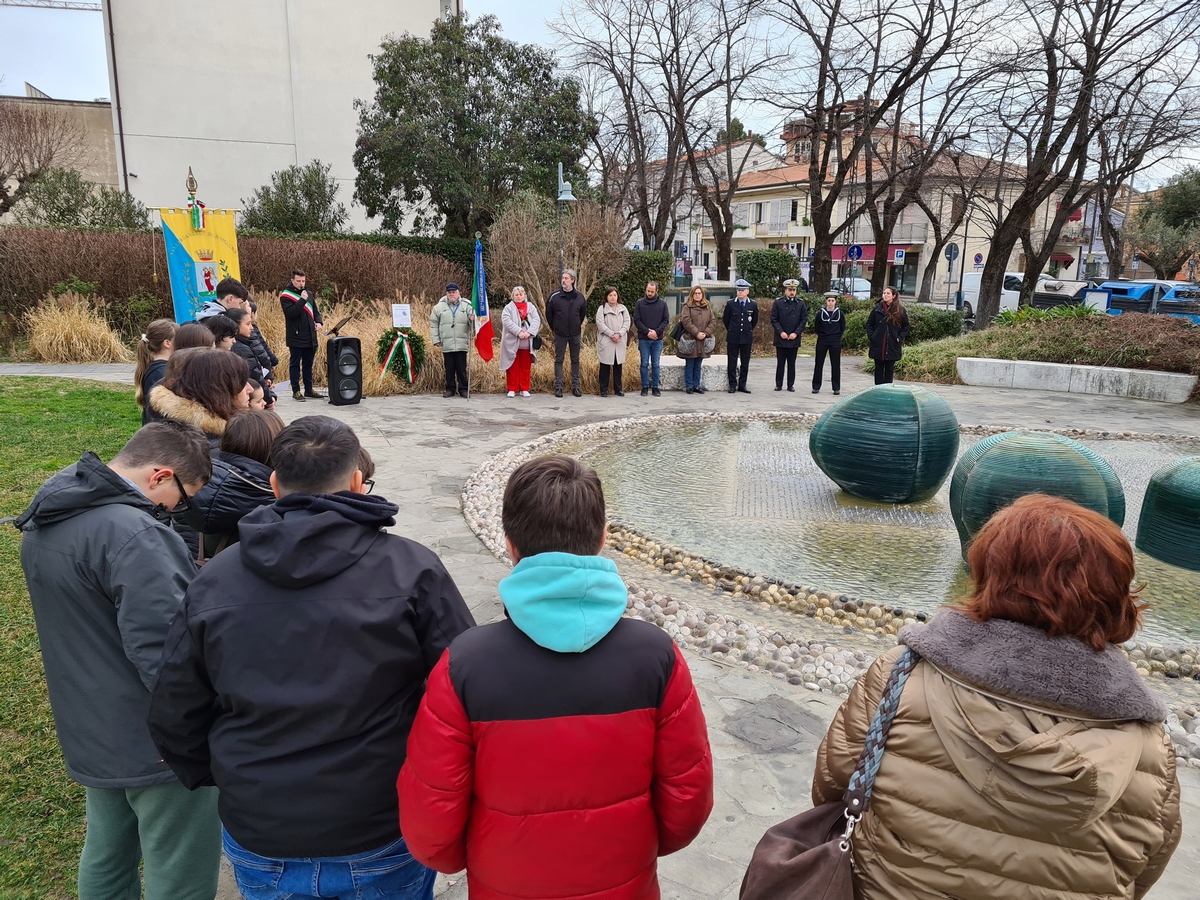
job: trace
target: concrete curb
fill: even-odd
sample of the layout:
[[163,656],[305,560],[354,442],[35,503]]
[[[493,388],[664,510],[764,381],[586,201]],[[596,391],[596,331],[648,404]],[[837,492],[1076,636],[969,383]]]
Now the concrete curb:
[[1198,380],[1197,376],[1167,372],[1041,362],[960,357],[956,363],[959,378],[969,386],[1017,388],[1126,397],[1182,404],[1189,398]]

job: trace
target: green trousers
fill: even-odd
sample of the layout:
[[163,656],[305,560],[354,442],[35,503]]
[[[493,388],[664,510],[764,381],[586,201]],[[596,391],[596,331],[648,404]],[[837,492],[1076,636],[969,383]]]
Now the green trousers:
[[221,826],[217,812],[217,789],[209,786],[192,792],[176,781],[144,788],[114,789],[86,788],[86,838],[80,861],[78,884],[79,900],[142,900],[139,863],[144,870],[145,900],[213,900],[216,894],[221,851]]

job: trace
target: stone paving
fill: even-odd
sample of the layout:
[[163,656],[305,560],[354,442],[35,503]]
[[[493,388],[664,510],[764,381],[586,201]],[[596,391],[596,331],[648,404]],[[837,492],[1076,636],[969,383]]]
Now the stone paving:
[[[665,393],[661,398],[587,396],[558,400],[546,395],[510,400],[501,395],[484,395],[468,401],[426,395],[366,400],[358,406],[336,407],[320,402],[298,403],[285,396],[278,405],[285,420],[316,413],[333,415],[352,424],[377,463],[376,491],[402,506],[393,531],[423,542],[440,554],[479,622],[494,621],[501,613],[495,586],[508,570],[483,547],[462,518],[459,496],[466,478],[490,455],[540,435],[576,425],[623,416],[708,410],[821,412],[836,400],[827,388],[817,397],[809,393],[812,361],[798,361],[797,394],[773,392],[774,360],[756,359],[751,364],[750,395]],[[809,807],[813,755],[840,698],[791,690],[767,677],[690,654],[689,662],[707,715],[716,768],[716,808],[698,839],[690,847],[659,862],[664,898],[735,898],[749,854],[766,827]],[[950,402],[962,423],[1200,435],[1200,407],[1121,398],[958,386],[932,386]],[[1182,771],[1185,832],[1183,841],[1163,879],[1147,896],[1152,900],[1195,898],[1200,871],[1200,771]],[[131,382],[131,366],[66,367],[1,364],[0,375],[49,375]],[[694,587],[655,573],[619,554],[614,557],[625,579],[683,598]],[[872,384],[851,359],[844,361],[843,398]],[[439,877],[436,894],[449,900],[467,897],[464,877]],[[225,870],[219,900],[235,900],[239,894]],[[663,460],[664,478],[673,476],[670,460]]]

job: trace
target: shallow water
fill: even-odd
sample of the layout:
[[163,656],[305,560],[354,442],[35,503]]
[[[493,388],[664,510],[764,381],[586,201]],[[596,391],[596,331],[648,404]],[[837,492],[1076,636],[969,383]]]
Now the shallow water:
[[[968,583],[948,503],[949,478],[932,500],[912,505],[879,504],[846,495],[818,469],[808,450],[808,427],[757,422],[675,427],[640,432],[586,452],[585,459],[600,473],[611,515],[663,541],[727,564],[794,582],[929,612],[962,593]],[[1200,574],[1155,561],[1138,552],[1138,579],[1146,584],[1143,596],[1154,604],[1143,633],[1148,639],[1193,644],[1200,636]],[[1125,533],[1133,541],[1145,488],[1155,469],[1196,452],[1192,445],[1125,441],[1085,441],[1117,472],[1126,493]],[[960,455],[980,438],[963,434]]]

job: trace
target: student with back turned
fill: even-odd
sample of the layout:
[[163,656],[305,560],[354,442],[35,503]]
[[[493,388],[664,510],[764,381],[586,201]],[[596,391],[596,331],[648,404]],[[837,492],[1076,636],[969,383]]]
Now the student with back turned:
[[659,897],[655,860],[689,845],[711,812],[713,770],[704,717],[685,659],[668,636],[650,623],[623,617],[628,593],[612,561],[600,555],[607,528],[603,493],[597,473],[571,457],[545,456],[523,464],[511,475],[504,493],[502,517],[506,546],[516,566],[498,587],[507,617],[458,636],[431,674],[399,780],[400,820],[413,855],[442,873],[466,869],[472,896],[501,900],[523,898],[646,900]]

